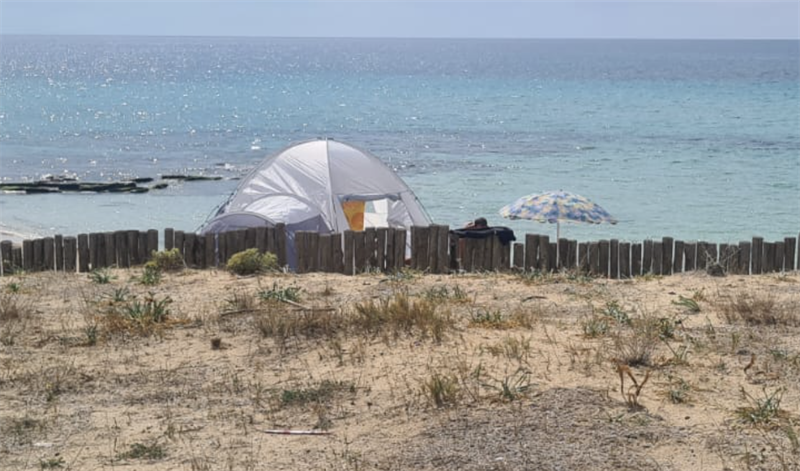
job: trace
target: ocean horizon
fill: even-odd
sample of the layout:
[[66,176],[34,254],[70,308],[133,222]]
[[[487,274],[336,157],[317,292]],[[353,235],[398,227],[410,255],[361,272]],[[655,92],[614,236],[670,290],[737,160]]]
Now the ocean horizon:
[[580,240],[661,238],[734,242],[761,235],[769,240],[798,235],[800,225],[800,40],[460,39],[403,39],[109,36],[0,36],[0,182],[35,181],[50,175],[102,182],[176,174],[219,176],[219,181],[177,182],[145,194],[0,194],[0,239],[131,229],[196,230],[256,164],[289,145],[320,137],[334,138],[375,154],[409,184],[435,222],[455,227],[480,216],[519,233],[555,234],[555,226],[500,218],[499,209],[522,195],[560,189],[588,196],[620,220],[617,225],[562,224],[562,236]]

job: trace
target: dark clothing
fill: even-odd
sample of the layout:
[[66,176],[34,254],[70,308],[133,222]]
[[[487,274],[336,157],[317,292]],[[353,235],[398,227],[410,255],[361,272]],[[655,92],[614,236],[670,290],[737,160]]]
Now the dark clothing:
[[450,233],[457,235],[460,238],[465,238],[482,239],[496,235],[503,245],[507,245],[512,241],[516,240],[513,230],[502,226],[492,226],[494,227],[476,228],[467,228],[451,230]]

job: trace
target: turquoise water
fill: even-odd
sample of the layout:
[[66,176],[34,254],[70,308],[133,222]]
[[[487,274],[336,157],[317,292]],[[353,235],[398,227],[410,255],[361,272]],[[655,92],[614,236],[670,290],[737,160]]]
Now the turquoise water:
[[264,157],[292,143],[327,136],[367,149],[395,168],[410,185],[436,222],[454,226],[480,215],[521,232],[555,233],[553,226],[501,219],[498,208],[525,194],[562,188],[596,200],[620,221],[616,226],[565,225],[562,234],[582,240],[613,237],[630,240],[667,235],[687,240],[739,241],[757,235],[773,239],[800,233],[800,42],[786,41],[415,40],[38,37],[1,36],[0,41],[0,176],[3,181],[35,180],[46,174],[71,175],[89,181],[175,173],[222,175],[225,181],[174,185],[167,190],[140,195],[0,195],[0,225],[18,232],[42,235],[128,228],[196,229],[236,186],[237,180]]

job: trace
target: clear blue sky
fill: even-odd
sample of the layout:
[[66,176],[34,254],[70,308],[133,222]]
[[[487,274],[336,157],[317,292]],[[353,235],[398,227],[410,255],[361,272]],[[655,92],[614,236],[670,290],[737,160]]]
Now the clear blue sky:
[[74,1],[0,0],[0,34],[61,34],[213,36],[334,37],[440,37],[511,38],[694,38],[703,39],[800,38],[800,0],[720,1],[657,1],[649,0],[610,2],[597,0],[573,1],[391,1],[379,0],[355,2],[333,1],[164,1]]

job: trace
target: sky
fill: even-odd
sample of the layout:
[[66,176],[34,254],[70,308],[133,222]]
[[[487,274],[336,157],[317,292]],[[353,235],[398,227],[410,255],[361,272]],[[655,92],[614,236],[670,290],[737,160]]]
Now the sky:
[[84,1],[0,0],[0,34],[129,35],[186,36],[345,37],[502,38],[636,38],[659,39],[800,39],[800,0],[722,1],[664,1],[646,0],[613,2],[598,0],[570,1],[397,1],[380,0],[343,2],[332,0],[258,1],[122,0]]

